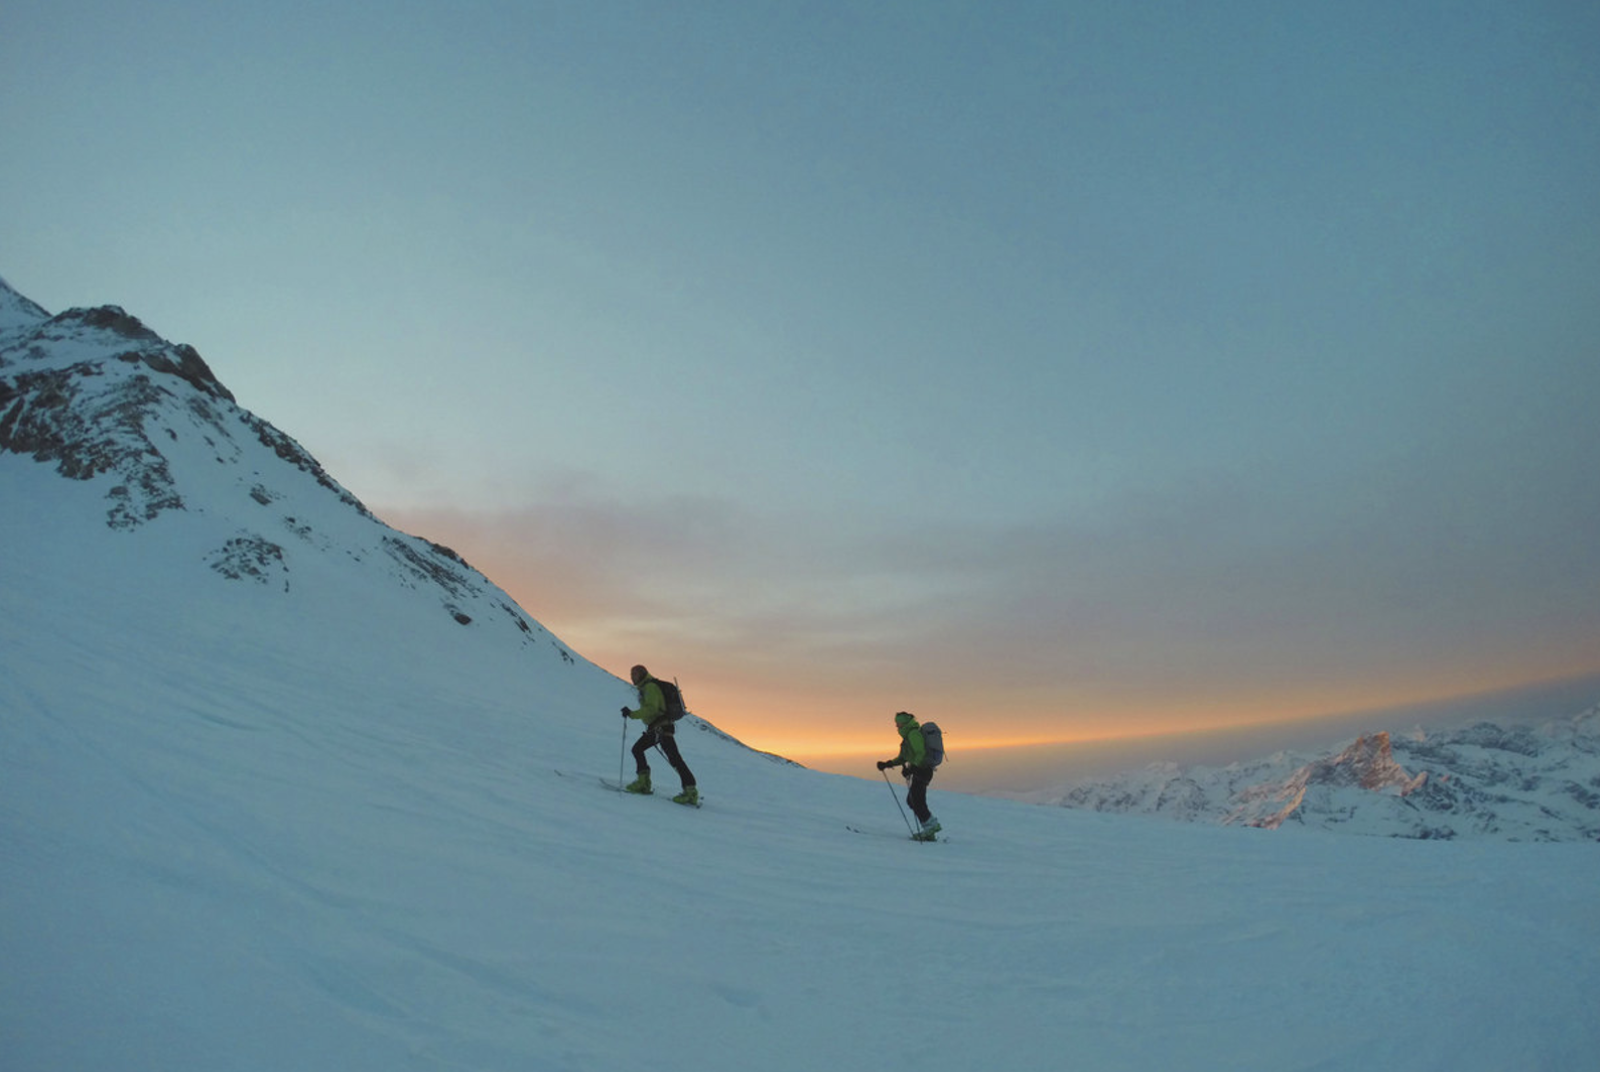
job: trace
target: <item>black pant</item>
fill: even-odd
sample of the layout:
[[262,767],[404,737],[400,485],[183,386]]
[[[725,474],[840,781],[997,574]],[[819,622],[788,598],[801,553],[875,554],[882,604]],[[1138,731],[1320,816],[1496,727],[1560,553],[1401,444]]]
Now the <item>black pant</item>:
[[648,749],[659,745],[670,764],[680,777],[683,789],[687,789],[696,785],[695,778],[680,753],[675,741],[675,724],[669,720],[660,719],[648,727],[631,749],[636,762],[636,772],[642,775],[651,772],[646,756]]
[[908,766],[904,768],[909,777],[909,787],[906,800],[919,822],[924,824],[932,817],[926,801],[926,792],[934,772],[928,767]]

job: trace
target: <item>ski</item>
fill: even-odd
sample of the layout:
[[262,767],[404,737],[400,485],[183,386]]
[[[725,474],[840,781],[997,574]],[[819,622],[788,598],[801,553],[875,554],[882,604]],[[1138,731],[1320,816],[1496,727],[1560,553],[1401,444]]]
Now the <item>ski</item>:
[[845,828],[851,832],[868,836],[879,837],[897,840],[907,840],[922,843],[938,843],[938,839],[932,835],[925,837],[918,837],[914,835],[904,835],[876,830],[868,830],[847,824]]
[[[598,780],[602,786],[613,792],[626,793],[623,785],[615,780],[599,776]],[[680,806],[699,808],[703,805],[704,801],[703,795],[698,801],[692,804],[680,804]],[[668,801],[675,804],[680,803],[670,797],[662,796]],[[654,796],[658,794],[626,794],[638,796]]]

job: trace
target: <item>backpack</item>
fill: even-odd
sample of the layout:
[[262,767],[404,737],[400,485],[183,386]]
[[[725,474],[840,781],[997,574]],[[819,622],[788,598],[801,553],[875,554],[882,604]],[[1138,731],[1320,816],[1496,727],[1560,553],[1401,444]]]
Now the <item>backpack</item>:
[[941,765],[945,757],[945,751],[942,738],[942,731],[936,723],[924,721],[920,726],[926,749],[927,765],[930,769],[936,768]]
[[675,682],[662,681],[657,678],[656,683],[662,692],[664,703],[666,720],[674,723],[684,717],[687,712],[682,699],[681,691]]

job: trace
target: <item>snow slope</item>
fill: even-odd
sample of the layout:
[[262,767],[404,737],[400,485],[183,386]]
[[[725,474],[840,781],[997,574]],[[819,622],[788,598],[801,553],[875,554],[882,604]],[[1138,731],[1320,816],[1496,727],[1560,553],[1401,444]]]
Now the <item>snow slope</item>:
[[[246,436],[216,457],[180,430],[170,470],[184,503],[128,527],[109,524],[107,498],[122,473],[67,479],[52,461],[0,454],[0,1067],[6,1070],[551,1070],[1076,1069],[1097,1070],[1570,1069],[1591,1067],[1600,1042],[1592,998],[1600,981],[1600,856],[1592,845],[1425,842],[1179,825],[933,792],[948,842],[911,844],[884,784],[813,773],[749,750],[695,719],[682,740],[708,801],[701,811],[603,791],[597,778],[617,774],[629,687],[497,607],[504,594],[463,565],[455,596],[387,552],[382,527],[309,471]],[[215,550],[245,532],[280,547],[263,576],[216,569]],[[191,413],[174,379],[169,402]]]

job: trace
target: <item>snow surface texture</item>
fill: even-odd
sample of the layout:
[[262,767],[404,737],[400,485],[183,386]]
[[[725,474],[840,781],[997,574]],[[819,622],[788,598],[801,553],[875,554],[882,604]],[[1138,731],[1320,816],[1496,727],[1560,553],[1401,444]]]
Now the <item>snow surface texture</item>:
[[1488,838],[1517,841],[1600,841],[1600,707],[1535,726],[1505,727],[1484,721],[1466,728],[1392,737],[1387,731],[1361,737],[1334,755],[1314,757],[1289,752],[1219,768],[1160,763],[1113,778],[1086,780],[1018,798],[1098,811],[1153,815],[1191,822],[1213,822],[1275,828],[1288,824],[1349,833],[1433,839]]
[[[679,730],[708,802],[701,811],[599,788],[619,768],[630,687],[559,645],[487,580],[446,555],[455,588],[385,549],[396,539],[434,563],[427,544],[388,532],[331,482],[261,440],[230,402],[177,371],[106,357],[151,379],[140,413],[106,438],[157,446],[181,506],[115,513],[132,461],[84,476],[63,474],[59,457],[0,450],[0,965],[0,1066],[8,1072],[128,1070],[793,1070],[840,1069],[1330,1070],[1334,1069],[1561,1070],[1592,1067],[1600,1042],[1593,998],[1600,980],[1600,856],[1593,845],[1337,838],[1314,832],[1171,824],[933,792],[949,842],[912,844],[883,783],[813,773],[748,749],[692,717]],[[0,366],[0,420],[41,400],[16,388],[20,371],[52,365],[45,352]],[[217,548],[256,537],[277,547],[261,571],[217,569]],[[0,312],[0,349],[38,319]],[[230,435],[193,416],[199,398]],[[88,377],[120,390],[111,364]]]

